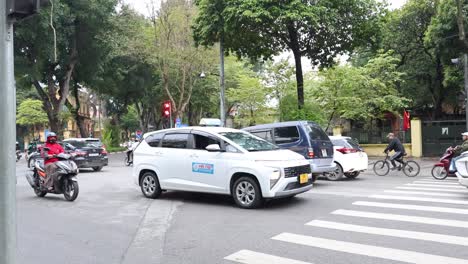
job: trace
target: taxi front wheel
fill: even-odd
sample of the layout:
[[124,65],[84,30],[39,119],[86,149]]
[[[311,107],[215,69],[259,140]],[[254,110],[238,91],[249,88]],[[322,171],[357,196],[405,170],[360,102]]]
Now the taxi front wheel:
[[153,172],[145,172],[141,179],[141,184],[140,182],[142,193],[143,193],[145,197],[154,199],[158,198],[161,194],[162,191],[157,177]]
[[255,180],[250,177],[242,177],[235,181],[233,186],[232,193],[234,199],[237,205],[242,208],[247,209],[251,209],[259,207],[262,204],[263,200],[260,188],[258,184]]

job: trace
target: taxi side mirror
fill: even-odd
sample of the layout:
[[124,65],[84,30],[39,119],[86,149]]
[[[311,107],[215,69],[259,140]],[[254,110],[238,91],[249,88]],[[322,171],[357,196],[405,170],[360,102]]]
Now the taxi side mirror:
[[223,151],[218,144],[210,144],[212,145],[208,145],[205,149],[210,152],[223,152]]

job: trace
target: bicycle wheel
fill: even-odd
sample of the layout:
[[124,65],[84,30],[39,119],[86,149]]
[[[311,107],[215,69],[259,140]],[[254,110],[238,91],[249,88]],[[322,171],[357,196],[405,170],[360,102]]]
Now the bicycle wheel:
[[420,171],[420,167],[418,163],[414,161],[409,161],[404,165],[403,170],[404,174],[409,177],[414,177],[418,175]]
[[374,173],[378,175],[379,176],[384,176],[388,174],[390,169],[388,162],[384,161],[385,160],[381,160],[379,161],[378,161],[374,164],[373,169]]

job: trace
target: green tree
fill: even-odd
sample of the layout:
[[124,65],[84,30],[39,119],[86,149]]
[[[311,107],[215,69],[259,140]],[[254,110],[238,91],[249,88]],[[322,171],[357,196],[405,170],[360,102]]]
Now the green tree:
[[47,123],[48,121],[47,115],[44,111],[42,102],[39,100],[29,99],[25,99],[27,100],[22,101],[18,108],[16,118],[16,123],[20,125],[32,128],[32,134],[34,138],[35,136],[36,128]]
[[377,24],[384,7],[374,0],[349,0],[305,1],[301,0],[285,1],[255,0],[250,1],[238,0],[215,1],[211,0],[198,0],[200,11],[194,27],[194,34],[196,42],[203,45],[211,45],[223,38],[226,50],[235,53],[239,56],[245,56],[253,59],[268,58],[285,51],[291,51],[295,59],[298,107],[303,109],[304,103],[304,85],[301,58],[306,57],[310,59],[313,65],[325,67],[333,64],[336,56],[353,50],[356,46],[365,45],[373,41],[373,37],[378,30]]
[[48,117],[50,128],[60,134],[63,128],[60,114],[73,86],[73,80],[80,83],[90,84],[98,78],[103,60],[113,43],[107,42],[106,35],[110,26],[110,19],[115,13],[117,0],[53,0],[50,7],[42,10],[40,14],[17,25],[15,29],[15,66],[19,76],[27,76],[28,83],[35,87],[41,99]]
[[396,112],[407,106],[409,100],[405,98],[398,92],[397,87],[402,80],[402,73],[397,70],[398,60],[387,53],[370,60],[364,67],[342,66],[338,66],[320,73],[319,80],[314,83],[311,92],[313,96],[321,107],[323,112],[327,115],[327,130],[333,118],[337,117],[354,120],[367,120],[371,118],[381,118],[385,112]]

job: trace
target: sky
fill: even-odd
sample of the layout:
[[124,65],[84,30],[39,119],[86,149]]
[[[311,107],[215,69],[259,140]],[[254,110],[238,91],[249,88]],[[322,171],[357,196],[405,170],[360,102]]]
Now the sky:
[[[147,7],[147,3],[151,1],[158,2],[162,1],[160,0],[124,0],[125,2],[130,4],[131,5],[142,14],[146,15],[148,14]],[[401,7],[407,0],[388,0],[386,1],[390,4],[390,8],[394,9],[397,8]]]

